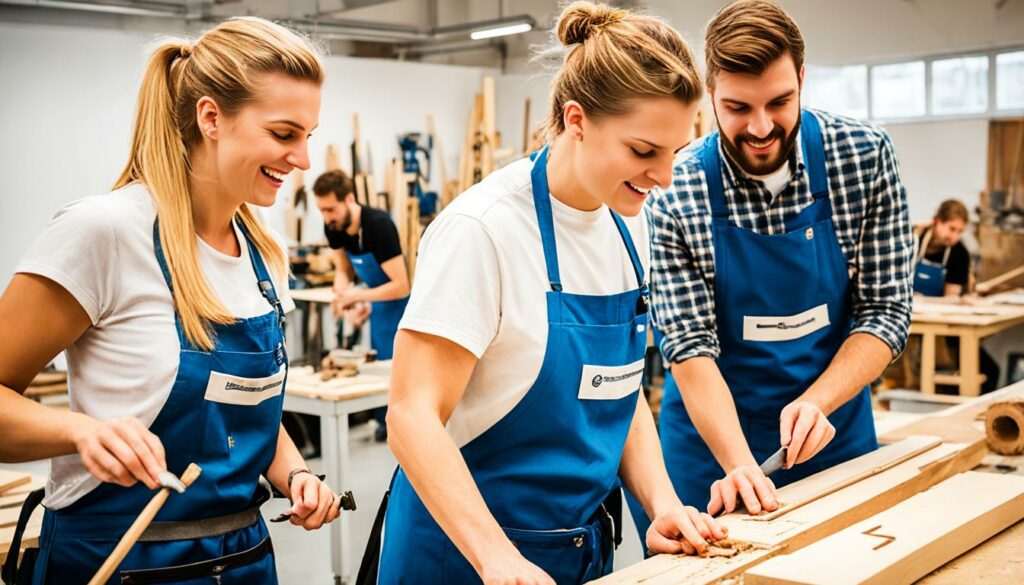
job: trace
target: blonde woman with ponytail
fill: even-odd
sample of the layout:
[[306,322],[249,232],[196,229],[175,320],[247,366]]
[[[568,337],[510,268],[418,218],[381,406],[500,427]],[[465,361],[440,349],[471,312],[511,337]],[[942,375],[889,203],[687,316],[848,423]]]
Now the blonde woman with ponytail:
[[556,29],[565,58],[552,83],[547,145],[532,157],[508,165],[462,195],[434,221],[421,243],[415,284],[397,336],[388,419],[389,442],[401,466],[394,479],[382,521],[383,541],[379,555],[372,549],[363,559],[380,560],[376,580],[371,562],[360,571],[362,584],[577,584],[611,572],[621,480],[654,520],[644,543],[654,553],[696,553],[725,535],[713,519],[679,502],[665,469],[653,420],[640,389],[647,335],[648,228],[641,212],[649,190],[670,184],[674,154],[690,141],[702,86],[689,49],[679,34],[659,20],[590,2],[575,2],[563,10]]
[[[261,474],[292,500],[291,523],[313,530],[338,517],[338,504],[329,487],[312,474],[280,423],[287,366],[283,330],[284,314],[294,306],[287,296],[286,254],[279,240],[259,222],[252,206],[271,206],[287,173],[308,167],[307,140],[318,123],[323,67],[316,50],[296,34],[260,18],[238,18],[220,24],[195,41],[166,41],[153,52],[143,76],[128,163],[110,194],[84,198],[62,208],[25,257],[0,300],[0,461],[54,458],[45,491],[28,499],[28,508],[42,501],[45,511],[39,549],[28,552],[19,569],[10,561],[3,574],[6,582],[45,584],[84,583],[93,575],[152,495],[162,471],[180,474],[191,461],[199,464],[203,475],[182,495],[172,496],[111,579],[110,583],[168,583],[215,579],[219,583],[276,583],[276,572],[268,532],[257,507],[267,498],[259,483]],[[20,395],[37,372],[62,350],[68,357],[71,412],[47,408]]]

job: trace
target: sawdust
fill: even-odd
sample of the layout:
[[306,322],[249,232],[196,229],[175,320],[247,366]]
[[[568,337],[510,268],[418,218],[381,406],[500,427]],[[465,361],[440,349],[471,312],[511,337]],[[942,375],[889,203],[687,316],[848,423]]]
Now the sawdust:
[[713,558],[718,557],[731,558],[742,552],[755,549],[760,548],[748,542],[738,541],[726,539],[711,543],[706,550],[698,556],[704,558]]

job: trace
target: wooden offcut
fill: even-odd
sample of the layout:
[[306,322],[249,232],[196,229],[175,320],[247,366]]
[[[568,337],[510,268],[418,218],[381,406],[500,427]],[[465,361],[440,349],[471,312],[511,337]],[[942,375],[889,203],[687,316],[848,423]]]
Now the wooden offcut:
[[1024,477],[973,472],[967,472],[955,476],[879,514],[873,516],[791,554],[776,557],[746,571],[744,585],[838,585],[849,584],[876,585],[913,582],[1015,523],[1024,517]]
[[2,495],[9,490],[18,486],[29,483],[31,476],[29,473],[4,470],[0,470],[0,495]]
[[1000,402],[990,405],[986,413],[985,422],[986,439],[991,450],[1002,455],[1018,455],[1024,453],[1024,398],[1008,401]]

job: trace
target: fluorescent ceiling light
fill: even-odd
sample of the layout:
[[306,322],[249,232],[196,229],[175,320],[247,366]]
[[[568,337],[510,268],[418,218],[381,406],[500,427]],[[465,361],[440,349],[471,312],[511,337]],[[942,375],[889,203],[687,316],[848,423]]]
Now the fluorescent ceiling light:
[[487,28],[471,32],[470,37],[473,40],[479,40],[516,34],[524,33],[532,30],[533,26],[529,23],[519,23],[516,24]]

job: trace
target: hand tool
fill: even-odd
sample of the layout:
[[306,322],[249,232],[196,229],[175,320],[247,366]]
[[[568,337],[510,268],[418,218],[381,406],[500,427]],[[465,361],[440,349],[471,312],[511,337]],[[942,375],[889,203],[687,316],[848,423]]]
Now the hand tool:
[[768,476],[784,467],[786,462],[788,451],[788,447],[784,446],[777,451],[763,462],[761,463],[759,467],[766,476]]
[[[340,499],[340,510],[347,510],[352,511],[356,510],[356,503],[353,495],[351,491],[347,491],[333,497]],[[284,512],[269,521],[276,523],[283,522],[290,519],[293,514],[290,512]],[[317,476],[322,480],[324,476]]]
[[167,499],[172,489],[181,493],[199,477],[202,468],[192,462],[182,475],[180,480],[169,472],[159,473],[158,480],[162,486],[141,512],[95,575],[89,582],[89,585],[101,585],[107,582],[149,525]]

